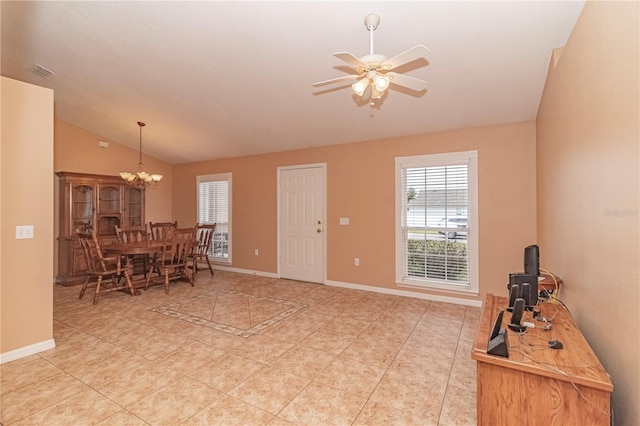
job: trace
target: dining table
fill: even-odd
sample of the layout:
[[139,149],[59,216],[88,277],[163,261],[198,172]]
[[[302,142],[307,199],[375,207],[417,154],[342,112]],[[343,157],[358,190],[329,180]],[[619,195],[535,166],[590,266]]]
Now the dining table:
[[[102,249],[106,254],[122,256],[126,258],[127,265],[130,265],[130,257],[134,255],[148,254],[150,257],[157,253],[161,253],[164,247],[168,246],[168,242],[164,240],[155,240],[150,239],[142,241],[121,242],[103,246]],[[131,278],[134,288],[135,295],[140,295],[141,293],[139,289],[145,287],[146,283],[146,276],[137,279]],[[157,277],[160,279],[151,280],[150,284],[158,284],[163,283],[162,277]],[[193,240],[192,245],[197,246],[199,240]]]
[[[130,262],[131,256],[144,254],[152,256],[156,253],[160,253],[167,244],[164,240],[145,240],[141,241],[121,242],[103,246],[102,251],[109,255],[119,255],[125,257],[128,266],[130,266]],[[146,285],[146,276],[136,279],[130,277],[135,291],[135,295],[140,295],[141,293],[139,289]]]
[[148,254],[153,254],[162,251],[166,244],[166,242],[162,240],[145,240],[143,241],[138,241],[115,243],[103,246],[102,250],[110,254],[125,255]]

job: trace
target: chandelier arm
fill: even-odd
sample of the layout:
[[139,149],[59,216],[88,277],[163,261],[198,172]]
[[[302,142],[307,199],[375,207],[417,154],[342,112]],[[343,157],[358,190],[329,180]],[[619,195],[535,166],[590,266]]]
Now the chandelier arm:
[[143,166],[142,159],[142,127],[146,124],[142,122],[138,122],[139,128],[139,162],[138,166],[141,171]]

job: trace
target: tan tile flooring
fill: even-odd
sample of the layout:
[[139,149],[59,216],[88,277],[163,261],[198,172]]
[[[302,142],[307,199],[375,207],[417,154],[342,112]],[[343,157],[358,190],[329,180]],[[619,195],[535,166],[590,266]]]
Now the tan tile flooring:
[[[470,355],[480,309],[404,297],[219,271],[212,278],[207,270],[198,274],[195,288],[184,282],[172,283],[168,295],[158,285],[135,297],[119,292],[103,294],[95,307],[90,294],[78,301],[78,287],[54,286],[54,349],[1,365],[1,420],[3,425],[339,425],[471,425],[476,423],[476,369]],[[171,305],[176,309],[196,299],[198,308],[191,305],[190,315],[204,320],[189,321],[153,310]],[[277,301],[288,301],[303,308],[261,329],[264,324],[293,305]],[[237,335],[233,331],[252,329],[248,338]],[[224,324],[232,324],[231,332],[224,331]]]

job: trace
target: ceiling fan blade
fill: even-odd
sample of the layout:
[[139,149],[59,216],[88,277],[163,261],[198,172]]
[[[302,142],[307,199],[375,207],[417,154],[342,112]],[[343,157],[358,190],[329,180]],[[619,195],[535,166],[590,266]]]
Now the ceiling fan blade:
[[386,60],[382,65],[382,69],[389,70],[413,61],[424,57],[429,50],[426,46],[422,45],[418,45]]
[[346,52],[340,52],[333,55],[342,60],[350,65],[355,69],[361,68],[365,70],[369,68],[369,65],[361,60],[350,53]]
[[336,78],[318,82],[311,84],[315,87],[318,87],[330,84],[338,83],[343,81],[354,80],[358,78],[360,76],[356,75],[347,75],[349,76],[344,76]]
[[393,72],[389,72],[384,75],[386,75],[391,77],[390,83],[405,87],[411,90],[416,91],[420,91],[424,89],[429,82],[422,80]]

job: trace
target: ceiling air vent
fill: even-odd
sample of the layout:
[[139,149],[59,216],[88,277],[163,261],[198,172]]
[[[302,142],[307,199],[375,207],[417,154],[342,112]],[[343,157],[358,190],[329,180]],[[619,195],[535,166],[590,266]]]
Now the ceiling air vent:
[[36,64],[32,71],[34,74],[42,78],[45,78],[55,74],[54,72],[38,64]]

